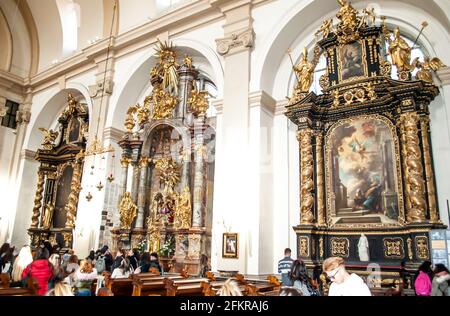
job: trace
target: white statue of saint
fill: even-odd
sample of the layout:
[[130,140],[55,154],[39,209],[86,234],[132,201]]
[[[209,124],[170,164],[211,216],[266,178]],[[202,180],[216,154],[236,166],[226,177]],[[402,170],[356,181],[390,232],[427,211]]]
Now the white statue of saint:
[[358,252],[360,260],[360,261],[365,262],[369,261],[370,260],[369,255],[369,243],[367,237],[363,234],[362,233],[358,243]]

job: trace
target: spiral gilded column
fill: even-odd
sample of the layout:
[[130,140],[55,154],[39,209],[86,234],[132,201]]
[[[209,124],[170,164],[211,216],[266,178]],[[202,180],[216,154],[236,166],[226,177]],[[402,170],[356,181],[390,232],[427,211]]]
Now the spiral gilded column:
[[415,112],[402,114],[400,118],[400,126],[402,141],[403,162],[405,169],[405,179],[407,215],[407,221],[410,223],[422,222],[426,220],[426,210],[425,185],[423,177],[424,168],[423,168],[421,151],[418,132],[419,115]]
[[323,143],[324,137],[322,132],[317,132],[315,136],[316,136],[316,168],[317,188],[316,192],[317,204],[318,225],[323,227],[326,223],[325,217],[324,198],[324,182],[323,163],[324,159],[323,154]]
[[432,165],[431,150],[429,143],[428,135],[429,129],[429,117],[424,117],[420,119],[421,126],[421,130],[423,150],[425,167],[426,183],[428,195],[428,200],[430,219],[431,222],[439,222],[439,217],[437,209],[436,193],[435,188],[434,181],[434,177]]
[[38,173],[38,177],[37,188],[34,201],[34,205],[31,222],[32,221],[30,228],[38,228],[39,224],[40,210],[42,206],[42,202],[43,196],[42,194],[44,189],[45,175],[43,171],[39,171]]
[[314,186],[314,162],[312,141],[313,131],[308,128],[299,131],[297,137],[300,144],[300,175],[301,179],[300,194],[300,224],[307,225],[314,224],[314,214],[313,216],[314,198],[313,194]]
[[66,206],[65,205],[65,210],[67,215],[67,219],[66,221],[65,228],[70,229],[75,229],[75,224],[77,209],[78,204],[79,194],[81,190],[81,180],[82,162],[81,158],[77,158],[72,177],[71,188],[71,192],[68,198],[68,202]]

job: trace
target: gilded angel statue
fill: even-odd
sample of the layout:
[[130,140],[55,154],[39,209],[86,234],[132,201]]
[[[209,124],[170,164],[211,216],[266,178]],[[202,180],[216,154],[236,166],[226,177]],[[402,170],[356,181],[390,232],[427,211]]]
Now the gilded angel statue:
[[131,229],[131,226],[133,221],[136,216],[137,212],[137,207],[132,200],[131,194],[130,192],[126,192],[122,198],[122,199],[119,206],[120,218],[120,228],[123,229]]
[[194,68],[193,67],[193,60],[191,56],[187,55],[186,54],[183,62],[184,64],[185,65],[190,69]]
[[329,19],[331,20],[325,20],[318,31],[315,34],[316,37],[322,33],[323,34],[323,38],[327,38],[329,35],[333,30],[333,19]]
[[51,129],[49,130],[45,128],[41,127],[40,126],[39,130],[44,133],[44,140],[42,144],[42,147],[43,145],[44,149],[51,150],[54,146],[55,145],[54,143],[56,139],[59,135],[59,133],[58,131],[54,131]]
[[425,81],[431,83],[433,83],[432,71],[436,71],[441,68],[446,66],[440,59],[436,57],[431,59],[428,57],[424,57],[424,62],[420,62],[418,57],[416,58],[415,58],[412,64],[412,69],[416,68],[420,69],[419,70],[416,75],[416,79]]

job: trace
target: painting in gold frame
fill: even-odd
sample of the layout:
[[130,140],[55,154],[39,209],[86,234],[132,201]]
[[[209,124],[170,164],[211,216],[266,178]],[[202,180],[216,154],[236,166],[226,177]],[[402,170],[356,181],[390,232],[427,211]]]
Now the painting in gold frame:
[[339,67],[340,69],[339,74],[341,82],[350,81],[363,77],[367,76],[367,67],[365,50],[363,42],[357,41],[355,42],[340,46],[339,51]]
[[398,139],[395,132],[395,127],[387,118],[377,115],[368,115],[342,120],[329,130],[326,137],[326,157],[327,207],[329,226],[374,227],[399,226],[405,219],[403,204]]
[[238,243],[238,233],[225,233],[224,232],[223,237],[222,258],[233,258],[237,259],[238,257],[238,250],[239,252]]

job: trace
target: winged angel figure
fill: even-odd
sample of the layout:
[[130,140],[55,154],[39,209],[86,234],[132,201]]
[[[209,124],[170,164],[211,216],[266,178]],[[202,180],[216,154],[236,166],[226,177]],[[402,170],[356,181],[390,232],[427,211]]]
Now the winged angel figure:
[[41,127],[40,126],[39,130],[44,133],[44,140],[42,144],[42,147],[43,145],[44,149],[51,150],[54,146],[55,145],[54,143],[57,138],[59,134],[59,132],[58,131],[54,131],[51,129],[49,130],[45,128]]
[[424,57],[424,62],[420,62],[418,57],[413,60],[412,66],[413,70],[414,68],[418,68],[419,70],[416,75],[416,79],[421,80],[428,82],[433,83],[432,71],[436,71],[441,68],[446,66],[440,59],[436,57],[431,59],[428,57]]

